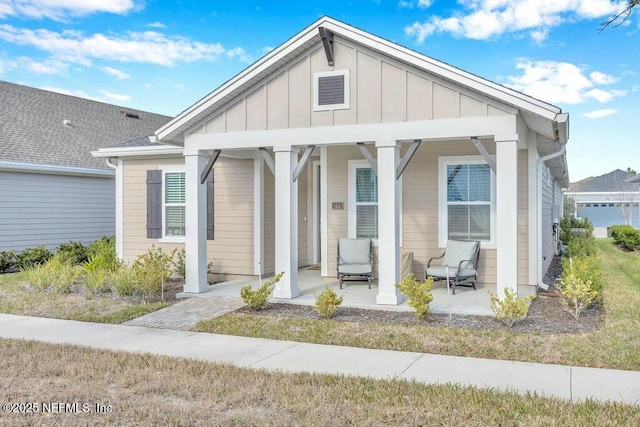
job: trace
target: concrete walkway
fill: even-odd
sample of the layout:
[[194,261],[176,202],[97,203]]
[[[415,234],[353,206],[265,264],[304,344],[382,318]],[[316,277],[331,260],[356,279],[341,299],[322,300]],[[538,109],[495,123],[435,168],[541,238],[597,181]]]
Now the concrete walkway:
[[394,379],[413,380],[423,383],[454,383],[504,391],[509,390],[524,394],[529,392],[550,397],[579,401],[589,398],[601,401],[612,401],[638,405],[640,401],[640,372],[575,367],[485,359],[312,344],[132,326],[101,324],[33,317],[0,314],[0,338],[13,338],[79,345],[103,349],[131,351],[233,364],[241,367],[258,368],[288,372],[307,372],[370,377],[378,379]]
[[210,298],[186,298],[168,307],[131,320],[124,323],[124,325],[149,327],[188,331],[200,321],[221,316],[244,306],[245,304],[241,298],[237,297],[214,296]]

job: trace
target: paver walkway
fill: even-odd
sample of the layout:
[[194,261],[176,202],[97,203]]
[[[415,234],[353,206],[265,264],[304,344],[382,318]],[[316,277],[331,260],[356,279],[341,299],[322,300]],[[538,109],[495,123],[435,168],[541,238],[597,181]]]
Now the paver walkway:
[[200,321],[221,316],[238,309],[245,305],[242,299],[238,297],[215,296],[206,298],[192,297],[185,299],[165,308],[131,320],[122,324],[125,325],[188,331]]

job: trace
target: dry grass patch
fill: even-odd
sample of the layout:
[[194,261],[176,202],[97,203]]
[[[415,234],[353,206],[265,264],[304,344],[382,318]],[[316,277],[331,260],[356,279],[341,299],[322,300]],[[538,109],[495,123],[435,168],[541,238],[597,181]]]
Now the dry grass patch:
[[598,257],[603,273],[604,322],[597,331],[579,334],[524,333],[504,329],[489,331],[429,326],[429,322],[408,324],[368,323],[276,317],[261,314],[233,313],[199,323],[193,330],[206,332],[359,347],[489,358],[632,370],[640,370],[640,269],[640,254],[623,252],[613,246],[611,239],[597,240]]
[[0,274],[0,312],[10,314],[44,317],[105,323],[120,323],[129,320],[170,305],[170,303],[164,302],[143,303],[132,299],[125,299],[115,298],[109,295],[98,295],[89,298],[85,295],[72,293],[66,294],[47,291],[37,291],[26,284],[23,278],[23,273]]
[[0,340],[0,367],[3,373],[0,402],[73,402],[112,405],[112,413],[0,414],[0,425],[87,425],[102,424],[129,425],[441,425],[543,425],[547,426],[622,425],[640,425],[640,412],[637,408],[618,404],[602,404],[591,402],[574,404],[554,399],[494,392],[454,386],[430,386],[402,381],[388,381],[310,374],[282,374],[179,359],[12,340]]

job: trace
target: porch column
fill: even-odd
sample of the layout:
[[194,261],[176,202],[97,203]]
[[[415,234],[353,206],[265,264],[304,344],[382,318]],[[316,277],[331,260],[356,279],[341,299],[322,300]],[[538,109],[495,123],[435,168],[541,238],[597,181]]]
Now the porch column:
[[401,301],[395,285],[400,279],[399,225],[400,216],[399,207],[399,187],[396,172],[399,161],[399,144],[395,141],[376,141],[377,158],[378,208],[378,291],[376,303],[386,305],[398,305]]
[[518,148],[518,135],[495,135],[497,168],[496,175],[496,210],[500,218],[497,222],[496,238],[497,248],[497,291],[498,297],[503,298],[505,289],[510,288],[517,292],[518,288],[518,241],[517,218]]
[[200,175],[207,161],[207,156],[199,153],[198,155],[185,155],[185,218],[186,222],[185,239],[185,252],[186,274],[184,288],[184,292],[199,293],[208,291],[207,274],[207,251],[206,247],[207,225],[206,185],[200,183]]
[[256,150],[254,158],[254,173],[253,202],[254,206],[253,219],[254,228],[253,232],[254,244],[254,274],[261,276],[264,272],[264,239],[263,235],[264,225],[264,161],[260,152]]
[[284,272],[284,275],[275,287],[273,295],[276,298],[292,299],[300,295],[297,284],[298,266],[298,246],[297,242],[298,236],[298,187],[297,180],[293,182],[293,172],[298,160],[298,150],[294,147],[287,146],[273,148],[275,155],[275,273]]

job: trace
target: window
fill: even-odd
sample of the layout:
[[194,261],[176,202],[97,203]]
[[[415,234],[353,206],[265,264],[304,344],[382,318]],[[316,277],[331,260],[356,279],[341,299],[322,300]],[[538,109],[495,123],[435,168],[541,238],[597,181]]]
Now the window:
[[377,178],[376,174],[366,161],[349,161],[350,176],[349,183],[349,237],[368,238],[377,239],[378,235],[378,201]]
[[167,171],[164,172],[163,191],[163,223],[164,231],[163,235],[168,238],[179,237],[181,238],[185,236],[185,172]]
[[440,157],[439,162],[439,240],[441,246],[445,246],[448,239],[471,240],[479,240],[491,244],[495,242],[495,180],[494,175],[489,166],[478,156],[464,156],[462,157]]

